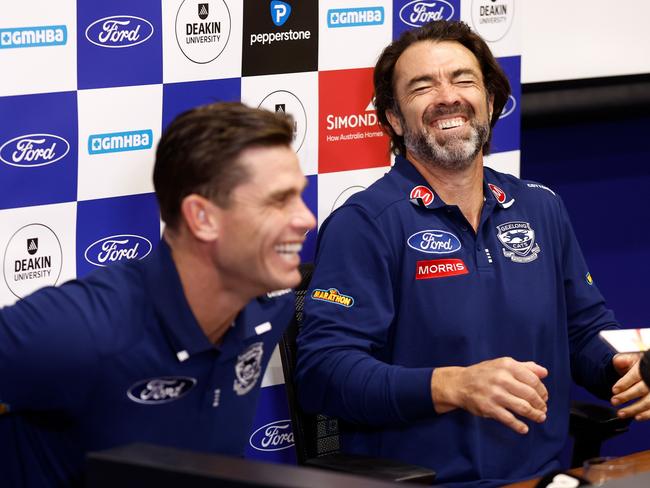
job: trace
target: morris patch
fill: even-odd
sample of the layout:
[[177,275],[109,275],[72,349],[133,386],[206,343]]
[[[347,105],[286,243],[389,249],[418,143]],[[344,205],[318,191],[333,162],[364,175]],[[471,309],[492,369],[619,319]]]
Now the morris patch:
[[435,260],[416,261],[416,280],[423,280],[468,274],[469,272],[464,262],[460,259],[439,259]]
[[333,288],[328,289],[330,290],[319,289],[315,289],[312,291],[311,298],[317,300],[335,304],[343,306],[347,308],[352,307],[354,303],[354,298],[340,293],[337,289]]
[[497,226],[497,237],[504,246],[503,251],[504,256],[517,263],[528,263],[537,259],[540,249],[539,245],[535,242],[535,232],[528,222],[518,221],[514,221]]
[[256,384],[261,373],[261,363],[263,355],[263,342],[258,342],[250,345],[243,353],[239,355],[235,367],[235,379],[233,385],[233,390],[240,396],[244,395],[251,391]]

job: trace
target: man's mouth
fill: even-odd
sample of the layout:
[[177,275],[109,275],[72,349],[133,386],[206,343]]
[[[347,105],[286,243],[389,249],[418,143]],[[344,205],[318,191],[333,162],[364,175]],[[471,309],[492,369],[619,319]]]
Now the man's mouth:
[[274,247],[275,251],[283,258],[288,261],[293,261],[298,254],[302,249],[302,243],[297,242],[295,243],[285,243],[279,244]]
[[454,128],[459,127],[465,124],[465,119],[461,117],[456,117],[454,118],[440,119],[434,122],[438,129],[443,130],[453,129]]

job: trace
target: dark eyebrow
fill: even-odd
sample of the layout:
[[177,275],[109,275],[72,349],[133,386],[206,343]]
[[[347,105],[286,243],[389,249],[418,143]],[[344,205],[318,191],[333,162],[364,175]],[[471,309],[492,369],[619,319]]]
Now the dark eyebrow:
[[412,86],[422,82],[431,82],[433,81],[433,77],[429,75],[423,75],[410,79],[406,86],[407,90],[411,88]]
[[479,77],[475,70],[468,68],[462,68],[456,70],[452,72],[452,79],[454,79],[464,75],[469,75],[473,76],[477,79]]

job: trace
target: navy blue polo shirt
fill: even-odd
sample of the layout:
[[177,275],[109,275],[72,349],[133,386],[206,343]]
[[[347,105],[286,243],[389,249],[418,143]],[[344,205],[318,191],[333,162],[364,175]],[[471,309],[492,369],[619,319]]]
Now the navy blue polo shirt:
[[[305,323],[298,340],[298,396],[306,409],[337,416],[348,422],[343,441],[345,450],[392,458],[432,467],[441,483],[474,483],[479,479],[493,486],[528,477],[558,466],[557,459],[567,437],[571,378],[606,398],[616,376],[611,363],[612,353],[598,337],[600,329],[618,326],[590,276],[561,200],[550,188],[484,168],[484,204],[476,234],[456,205],[446,205],[409,161],[398,157],[392,170],[365,191],[356,194],[330,216],[320,229],[315,270],[305,305]],[[529,422],[530,432],[522,436],[494,420],[477,417],[461,409],[437,416],[431,400],[430,381],[434,367],[468,366],[482,361],[507,356],[523,361],[534,361],[550,370],[545,384],[549,392],[548,418],[542,425]]]
[[0,400],[10,412],[0,417],[0,476],[12,486],[57,486],[81,483],[85,452],[138,441],[236,456],[243,454],[254,416],[262,377],[276,343],[291,317],[293,310],[293,292],[274,298],[263,297],[252,301],[241,312],[219,346],[212,344],[200,328],[188,305],[168,245],[162,240],[157,250],[144,260],[117,264],[56,288],[45,288],[0,312]]

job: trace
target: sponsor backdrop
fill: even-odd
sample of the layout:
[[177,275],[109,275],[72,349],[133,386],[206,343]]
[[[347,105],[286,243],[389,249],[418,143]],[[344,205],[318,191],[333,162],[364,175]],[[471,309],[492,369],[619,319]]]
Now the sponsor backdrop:
[[[42,286],[55,285],[120,260],[143,258],[158,244],[161,226],[151,180],[156,143],[167,124],[179,113],[194,106],[214,101],[241,100],[248,104],[291,113],[295,118],[294,147],[310,183],[304,198],[320,222],[350,196],[384,174],[391,164],[387,137],[380,131],[372,102],[372,68],[382,48],[403,31],[436,19],[463,19],[489,42],[511,81],[514,92],[494,133],[493,154],[487,158],[487,165],[519,175],[521,14],[522,0],[155,0],[96,2],[89,0],[32,0],[27,9],[15,2],[2,8],[0,24],[0,238],[3,278],[0,282],[0,306],[13,303]],[[250,434],[248,457],[294,463],[293,438],[284,392],[281,367],[277,350],[264,377],[260,408]],[[311,232],[302,254],[303,261],[313,260],[316,232]]]

